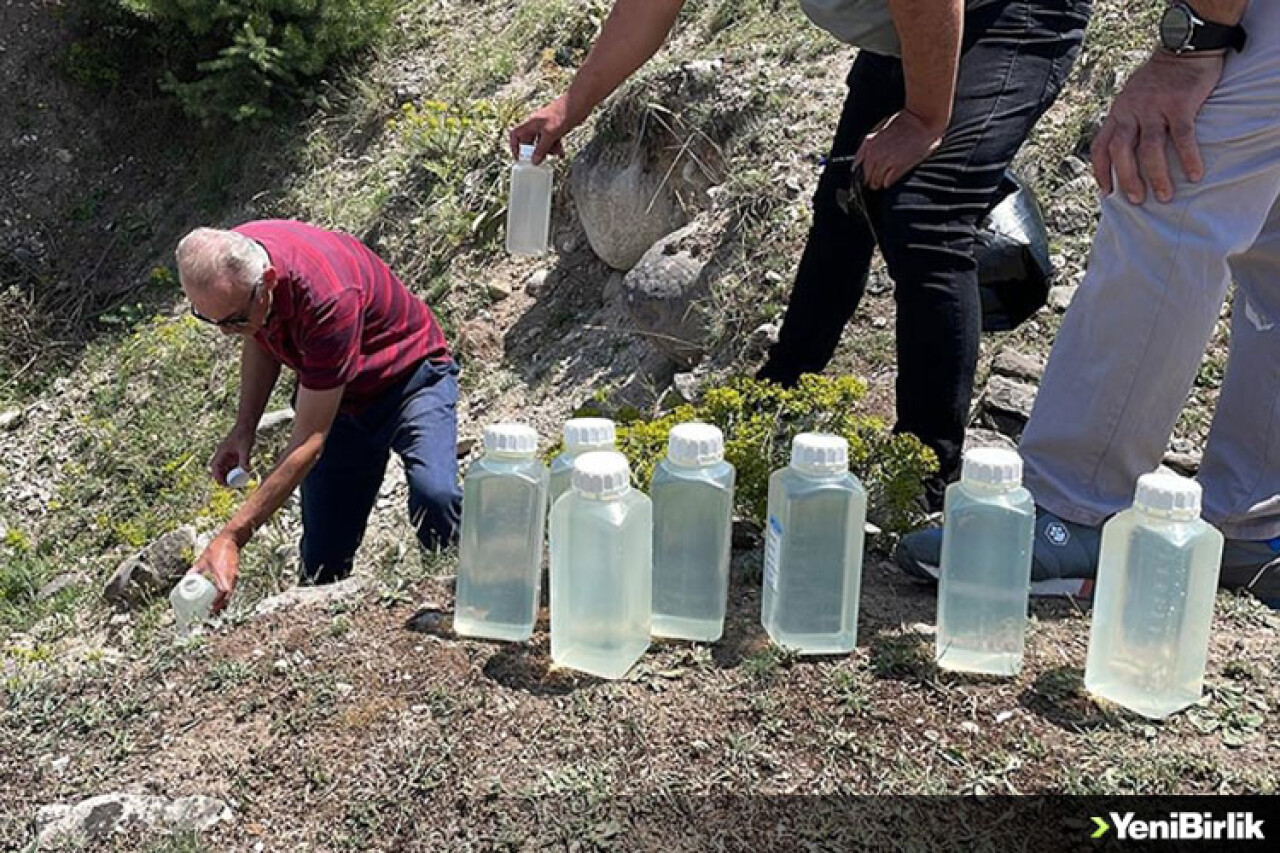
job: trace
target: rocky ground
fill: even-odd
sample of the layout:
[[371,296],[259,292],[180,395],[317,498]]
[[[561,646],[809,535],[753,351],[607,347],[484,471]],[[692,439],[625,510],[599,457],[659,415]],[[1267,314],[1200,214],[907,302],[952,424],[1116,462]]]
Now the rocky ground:
[[[1025,670],[1015,680],[971,680],[939,672],[932,663],[933,592],[898,577],[878,549],[868,553],[858,650],[849,657],[801,661],[769,648],[757,623],[761,554],[747,542],[736,554],[727,637],[714,646],[658,643],[626,680],[604,683],[551,668],[544,621],[532,642],[513,646],[459,640],[450,631],[452,556],[420,557],[404,516],[404,481],[393,459],[353,581],[323,593],[292,593],[299,522],[294,504],[256,537],[232,613],[194,643],[177,639],[162,595],[237,497],[210,487],[199,471],[234,407],[234,353],[185,323],[166,263],[174,236],[195,223],[285,214],[345,228],[374,243],[437,308],[464,363],[459,455],[466,460],[484,423],[518,416],[551,441],[566,414],[590,399],[653,413],[725,376],[751,370],[776,334],[849,54],[775,2],[694,2],[656,67],[570,142],[575,163],[559,167],[553,255],[516,262],[473,234],[449,243],[451,205],[490,204],[474,187],[502,181],[501,140],[479,139],[455,186],[420,171],[444,155],[388,120],[437,96],[481,121],[507,103],[522,111],[562,87],[604,3],[405,2],[396,36],[286,137],[171,140],[153,113],[116,94],[95,98],[67,80],[55,61],[73,35],[60,28],[62,2],[0,6],[7,33],[0,69],[22,83],[0,121],[4,237],[0,237],[0,316],[20,318],[33,281],[88,295],[42,345],[30,327],[0,348],[0,438],[6,450],[0,502],[0,848],[78,848],[77,832],[116,850],[700,848],[695,822],[727,850],[789,843],[824,849],[932,823],[931,814],[892,815],[859,834],[821,810],[771,811],[789,795],[896,793],[1275,793],[1278,618],[1246,597],[1219,596],[1205,701],[1160,725],[1094,703],[1082,689],[1088,606],[1062,600],[1035,602]],[[1049,305],[1015,332],[986,338],[970,439],[1012,445],[1024,424],[1053,334],[1083,272],[1098,208],[1086,166],[1091,129],[1144,42],[1127,4],[1103,0],[1072,84],[1019,158],[1018,169],[1040,193],[1058,274]],[[894,376],[892,283],[879,267],[832,368],[867,378],[871,409],[891,418]],[[1224,362],[1228,307],[1165,459],[1170,468],[1194,474]],[[261,429],[259,457],[266,459],[289,423],[284,393]]]

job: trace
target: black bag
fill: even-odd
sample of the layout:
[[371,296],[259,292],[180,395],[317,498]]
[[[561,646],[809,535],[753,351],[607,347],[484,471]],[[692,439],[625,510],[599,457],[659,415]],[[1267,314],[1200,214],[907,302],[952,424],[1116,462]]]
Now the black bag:
[[1027,319],[1046,303],[1053,276],[1053,269],[1049,255],[1049,238],[1038,202],[1032,190],[1011,171],[1006,171],[1000,187],[1000,199],[979,226],[974,252],[978,267],[978,276],[983,315],[982,331],[1010,331]]

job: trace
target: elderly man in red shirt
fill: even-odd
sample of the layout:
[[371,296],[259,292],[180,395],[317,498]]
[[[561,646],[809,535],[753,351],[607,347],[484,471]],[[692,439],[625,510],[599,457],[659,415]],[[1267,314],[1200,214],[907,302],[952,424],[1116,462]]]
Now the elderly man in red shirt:
[[411,293],[376,254],[352,237],[294,221],[256,221],[226,231],[200,227],[183,238],[176,251],[181,283],[196,317],[243,340],[239,404],[235,426],[214,453],[209,472],[221,484],[236,466],[248,471],[256,428],[283,365],[296,372],[295,424],[287,446],[263,482],[213,540],[191,569],[208,575],[219,589],[215,608],[224,607],[236,582],[240,550],[297,486],[302,485],[301,583],[326,584],[348,576],[393,449],[403,459],[409,488],[409,509],[421,543],[431,549],[455,539],[461,507],[455,456],[457,372],[441,329],[427,305]]

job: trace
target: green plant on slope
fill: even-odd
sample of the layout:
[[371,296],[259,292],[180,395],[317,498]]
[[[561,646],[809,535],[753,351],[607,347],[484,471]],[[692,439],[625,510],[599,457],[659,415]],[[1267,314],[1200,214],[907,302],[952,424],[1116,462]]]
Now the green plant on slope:
[[392,0],[113,0],[114,5],[124,9],[146,24],[141,31],[139,48],[149,50],[156,59],[163,87],[175,95],[190,115],[203,120],[255,121],[269,118],[277,106],[304,93],[308,85],[339,61],[349,57],[375,40],[388,26]]
[[883,421],[860,410],[866,390],[865,382],[852,377],[832,378],[806,375],[794,390],[742,377],[706,391],[697,403],[680,406],[662,416],[647,420],[634,412],[618,414],[618,449],[629,458],[636,483],[647,487],[656,464],[664,457],[669,430],[677,424],[697,420],[717,425],[725,434],[725,457],[737,470],[736,503],[741,516],[760,522],[767,513],[768,479],[773,471],[787,464],[792,438],[799,433],[815,431],[839,434],[849,442],[850,467],[868,489],[871,517],[891,532],[903,532],[918,523],[917,499],[921,491],[923,478],[937,469],[934,454],[911,435],[894,435]]

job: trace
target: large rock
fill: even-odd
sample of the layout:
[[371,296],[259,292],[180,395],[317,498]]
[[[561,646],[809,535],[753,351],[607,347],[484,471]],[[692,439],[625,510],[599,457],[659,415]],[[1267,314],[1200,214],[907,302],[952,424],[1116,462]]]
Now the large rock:
[[569,181],[570,193],[591,249],[608,265],[622,271],[630,270],[656,241],[687,224],[710,201],[708,190],[722,179],[723,167],[719,146],[749,112],[742,93],[724,85],[727,79],[716,62],[693,62],[646,82],[635,83],[600,120],[596,135],[573,161]]
[[189,569],[200,548],[199,538],[193,526],[183,526],[160,537],[136,554],[121,562],[104,588],[104,598],[119,606],[133,606],[141,604],[155,597],[167,594]]
[[983,418],[984,424],[1003,434],[1015,437],[1019,436],[1031,414],[1037,391],[1036,386],[1000,375],[995,375],[990,378],[982,399]]
[[117,830],[140,829],[156,832],[204,831],[222,821],[232,820],[233,814],[224,801],[205,796],[190,796],[171,800],[163,797],[122,793],[110,793],[89,798],[73,805],[57,804],[40,807],[35,818],[37,847],[68,843],[85,843],[102,838]]
[[1038,382],[1043,373],[1045,365],[1044,361],[1037,357],[1024,353],[1012,348],[1005,348],[998,353],[993,361],[992,372],[1001,375],[1016,379],[1032,382]]
[[361,595],[366,587],[365,581],[358,577],[351,577],[335,583],[317,586],[300,586],[292,588],[281,594],[263,599],[255,606],[254,616],[263,616],[293,608],[326,605],[353,600]]
[[696,222],[658,241],[623,279],[624,306],[628,316],[639,330],[645,333],[653,344],[680,365],[691,367],[705,355],[705,343],[709,330],[708,315],[703,302],[710,292],[707,250],[700,223]]

